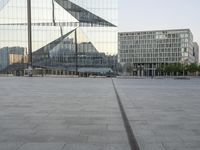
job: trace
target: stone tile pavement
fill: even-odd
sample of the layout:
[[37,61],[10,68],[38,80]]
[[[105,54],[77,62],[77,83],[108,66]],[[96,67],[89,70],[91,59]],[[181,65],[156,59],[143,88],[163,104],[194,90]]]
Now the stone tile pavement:
[[[71,78],[13,78],[0,77],[0,150],[130,150],[128,140],[112,83],[111,79]],[[175,80],[169,79],[165,80],[135,79],[114,79],[117,90],[134,133],[141,150],[200,150],[200,80]]]
[[141,150],[200,150],[200,80],[196,79],[188,80],[175,80],[171,79],[161,80],[154,80],[146,79],[132,80],[114,79],[119,94],[126,111],[128,118]]
[[89,79],[49,78],[0,78],[0,150],[130,150],[127,137],[114,91],[111,79]]

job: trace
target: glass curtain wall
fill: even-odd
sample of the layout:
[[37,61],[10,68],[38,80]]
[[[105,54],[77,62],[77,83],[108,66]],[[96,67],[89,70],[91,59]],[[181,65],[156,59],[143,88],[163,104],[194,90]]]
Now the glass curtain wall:
[[[117,54],[117,30],[118,20],[117,15],[117,0],[31,0],[32,10],[32,35],[33,57],[33,63],[35,66],[42,67],[48,66],[53,67],[63,67],[67,68],[75,65],[76,56],[78,56],[78,62],[79,66],[102,66],[106,65],[106,55],[112,55]],[[15,47],[24,48],[24,56],[27,55],[28,35],[27,30],[27,0],[0,0],[0,50],[7,48],[7,49]],[[78,49],[76,54],[76,45]]]

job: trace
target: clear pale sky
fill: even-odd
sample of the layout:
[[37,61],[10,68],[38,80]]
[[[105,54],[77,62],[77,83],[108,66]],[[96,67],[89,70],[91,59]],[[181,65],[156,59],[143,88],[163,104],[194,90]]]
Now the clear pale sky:
[[172,29],[187,28],[191,29],[192,32],[194,37],[194,41],[197,41],[200,46],[200,0],[119,0],[119,30],[120,32],[127,31],[140,31],[147,30],[168,29]]

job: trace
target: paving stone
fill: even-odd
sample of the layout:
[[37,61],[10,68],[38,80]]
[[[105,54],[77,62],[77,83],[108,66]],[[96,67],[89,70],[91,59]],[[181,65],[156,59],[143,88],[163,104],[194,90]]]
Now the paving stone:
[[111,79],[70,78],[7,78],[1,77],[0,80],[1,85],[0,88],[0,142],[9,142],[12,148],[13,143],[21,143],[25,144],[18,150],[61,150],[61,148],[79,150],[83,149],[92,150],[115,150],[122,149],[127,150],[129,146],[127,137],[114,91]]
[[138,142],[141,150],[187,150],[195,150],[200,149],[199,141],[200,119],[200,92],[200,79],[182,80],[175,80],[171,79],[163,80],[155,80],[145,79],[141,80],[133,79],[124,80],[114,79],[119,94],[123,104],[132,128]]
[[24,144],[22,143],[17,143],[11,142],[13,143],[9,142],[0,142],[0,150],[16,150],[22,146]]
[[27,143],[23,145],[19,150],[62,150],[63,146],[64,148],[64,143]]
[[101,144],[94,144],[82,143],[78,143],[76,144],[65,144],[65,145],[63,149],[64,150],[104,150],[105,149],[105,145]]

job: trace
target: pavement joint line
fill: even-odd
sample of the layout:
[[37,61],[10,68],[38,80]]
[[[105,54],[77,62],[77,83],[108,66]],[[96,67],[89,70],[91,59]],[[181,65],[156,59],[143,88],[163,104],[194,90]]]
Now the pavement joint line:
[[24,141],[23,143],[19,145],[19,148],[18,146],[16,150],[20,150],[22,147],[22,146],[26,144]]
[[124,107],[122,103],[119,95],[117,90],[113,79],[112,78],[112,82],[115,93],[118,103],[120,110],[121,115],[123,120],[124,126],[126,130],[127,135],[129,142],[129,143],[131,150],[140,150],[140,149],[134,134],[129,121],[125,111]]

